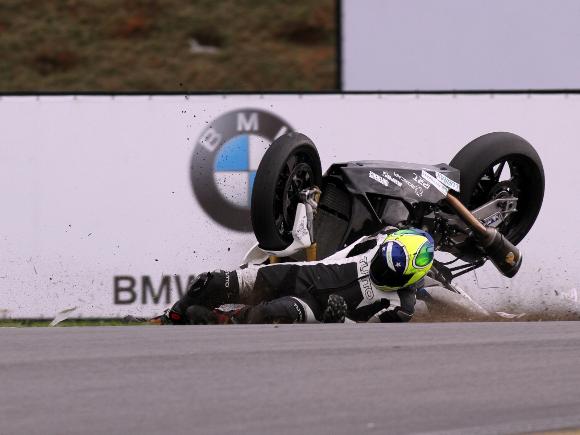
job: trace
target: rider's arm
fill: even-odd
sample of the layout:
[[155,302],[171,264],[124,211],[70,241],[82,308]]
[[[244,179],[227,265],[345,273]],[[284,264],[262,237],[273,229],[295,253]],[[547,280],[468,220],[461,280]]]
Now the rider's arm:
[[399,322],[407,322],[411,320],[415,310],[414,308],[416,300],[416,286],[411,286],[399,290],[389,299],[390,303],[388,307],[381,310],[370,318],[368,322],[382,322],[386,323]]

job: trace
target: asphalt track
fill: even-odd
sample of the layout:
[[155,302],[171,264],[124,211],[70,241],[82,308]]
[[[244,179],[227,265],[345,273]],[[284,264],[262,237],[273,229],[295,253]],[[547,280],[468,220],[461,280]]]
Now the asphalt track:
[[280,325],[184,327],[112,327],[0,329],[0,434],[361,434],[408,433],[437,434],[524,433],[580,427],[580,322],[504,322],[500,323],[459,323],[388,325]]

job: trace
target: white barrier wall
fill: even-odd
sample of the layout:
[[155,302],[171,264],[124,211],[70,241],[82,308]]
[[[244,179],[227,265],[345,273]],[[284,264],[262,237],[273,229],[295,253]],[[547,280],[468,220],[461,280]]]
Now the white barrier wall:
[[[405,95],[287,95],[245,96],[71,97],[2,97],[0,103],[0,317],[50,317],[64,309],[77,307],[76,316],[93,317],[156,313],[176,299],[191,274],[214,268],[234,268],[253,241],[252,233],[233,230],[215,222],[199,203],[211,191],[224,208],[211,211],[215,218],[233,227],[243,228],[248,188],[265,143],[258,136],[270,138],[290,128],[306,133],[318,144],[324,168],[336,161],[373,158],[430,163],[448,162],[461,147],[475,137],[490,131],[510,131],[527,138],[537,149],[544,162],[546,175],[546,198],[538,222],[521,245],[525,254],[523,268],[513,280],[504,279],[490,266],[460,281],[488,308],[501,308],[511,303],[526,307],[558,303],[561,295],[580,287],[578,275],[578,165],[580,137],[580,97],[576,95],[433,96]],[[194,194],[190,165],[199,173],[208,170],[206,178],[197,179]]]

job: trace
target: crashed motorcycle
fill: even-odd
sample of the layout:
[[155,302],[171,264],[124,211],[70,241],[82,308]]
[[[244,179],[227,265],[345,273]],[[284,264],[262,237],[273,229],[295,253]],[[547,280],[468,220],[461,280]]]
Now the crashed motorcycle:
[[430,275],[451,290],[458,291],[451,281],[458,276],[481,267],[488,259],[504,276],[513,277],[522,264],[522,254],[516,246],[531,229],[540,211],[544,194],[544,171],[539,155],[529,142],[517,135],[506,132],[494,132],[476,138],[461,149],[449,162],[434,165],[385,161],[353,161],[332,164],[323,175],[319,154],[313,141],[303,134],[291,132],[277,138],[267,150],[258,168],[252,192],[251,213],[252,226],[258,242],[246,255],[244,263],[257,263],[265,261],[291,261],[295,259],[323,259],[364,236],[372,234],[388,225],[401,228],[416,227],[429,232],[435,240],[436,250],[450,254],[451,261],[435,261]]

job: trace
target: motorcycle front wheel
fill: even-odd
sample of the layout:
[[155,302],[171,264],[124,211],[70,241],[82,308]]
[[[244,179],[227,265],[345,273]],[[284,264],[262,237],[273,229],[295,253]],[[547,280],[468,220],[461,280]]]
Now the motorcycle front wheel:
[[293,242],[292,231],[300,192],[305,189],[320,185],[322,177],[320,157],[314,143],[306,136],[300,133],[292,132],[281,136],[272,143],[264,155],[257,170],[253,186],[251,204],[251,220],[254,233],[262,249],[274,251],[283,250]]

